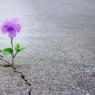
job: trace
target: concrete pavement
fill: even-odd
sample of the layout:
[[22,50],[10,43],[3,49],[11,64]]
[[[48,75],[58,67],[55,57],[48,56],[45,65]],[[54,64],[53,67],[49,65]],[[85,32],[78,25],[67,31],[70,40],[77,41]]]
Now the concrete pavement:
[[[1,26],[3,20],[7,18],[17,17],[22,25],[22,29],[21,33],[19,33],[15,39],[15,43],[21,42],[20,43],[28,48],[25,51],[18,55],[17,60],[16,58],[15,66],[17,70],[23,72],[23,73],[28,81],[32,84],[32,88],[31,95],[80,95],[83,93],[87,93],[91,95],[95,95],[95,87],[93,86],[95,77],[90,76],[89,73],[92,75],[95,70],[95,16],[95,1],[93,0],[57,0],[36,0],[38,1],[32,0],[14,0],[6,1],[8,0],[3,0],[0,4],[0,13],[1,15],[0,20],[0,24]],[[89,83],[91,88],[92,86],[93,90],[89,88],[89,84],[87,84],[87,88],[86,90],[84,84],[81,86],[78,85],[79,76],[82,75],[80,74],[85,75],[88,77],[93,78]],[[0,39],[1,49],[7,46],[10,46],[10,42],[8,39],[7,35],[2,35],[4,34],[0,33]],[[88,79],[85,79],[85,82],[86,83],[87,83]],[[81,79],[81,84],[84,80],[84,79]],[[86,77],[84,75],[83,78],[85,78]],[[2,44],[5,43],[6,41],[6,44]]]

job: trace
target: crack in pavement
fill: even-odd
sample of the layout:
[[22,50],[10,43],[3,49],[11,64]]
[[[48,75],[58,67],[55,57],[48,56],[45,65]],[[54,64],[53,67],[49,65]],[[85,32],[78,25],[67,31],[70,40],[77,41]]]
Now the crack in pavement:
[[14,71],[15,72],[20,74],[21,76],[21,77],[30,88],[28,92],[28,95],[31,95],[31,91],[32,91],[31,87],[31,83],[29,83],[29,82],[25,77],[25,75],[21,72],[17,71],[15,67],[13,67]]
[[4,64],[0,64],[0,66],[7,67],[11,67],[14,71],[15,72],[19,74],[20,74],[21,79],[24,80],[25,84],[27,84],[29,87],[30,88],[28,92],[28,95],[31,95],[32,88],[30,87],[32,86],[30,82],[28,81],[23,73],[19,71],[17,71],[15,67],[12,67],[8,61],[4,60],[2,55],[0,55],[0,60],[1,60],[6,63],[8,64],[2,65]]

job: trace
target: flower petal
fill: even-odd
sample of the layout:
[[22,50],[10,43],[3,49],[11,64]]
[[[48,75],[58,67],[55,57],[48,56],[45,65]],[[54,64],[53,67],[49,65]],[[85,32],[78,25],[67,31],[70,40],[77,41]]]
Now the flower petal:
[[16,32],[12,31],[14,32],[9,32],[8,34],[10,38],[12,38],[16,37]]
[[21,28],[21,26],[22,25],[18,24],[18,19],[14,18],[12,20],[8,20],[8,19],[4,22],[1,28],[1,31],[4,33],[8,33],[8,34],[10,38],[14,38],[16,36],[16,32],[20,32]]
[[15,24],[15,28],[17,32],[20,32],[21,28],[21,25],[19,24]]
[[5,26],[4,25],[1,27],[1,31],[4,33],[7,33],[7,30]]

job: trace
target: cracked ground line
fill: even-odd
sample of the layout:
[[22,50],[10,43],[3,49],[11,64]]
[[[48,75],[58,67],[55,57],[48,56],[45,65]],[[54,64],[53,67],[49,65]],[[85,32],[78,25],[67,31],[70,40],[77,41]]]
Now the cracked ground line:
[[0,66],[5,67],[11,67],[14,71],[15,72],[19,74],[20,74],[21,79],[24,80],[25,84],[29,86],[30,90],[29,88],[28,95],[31,95],[32,88],[30,87],[32,86],[30,82],[26,79],[24,74],[21,72],[17,71],[15,67],[12,67],[8,61],[4,60],[2,55],[0,55],[0,61],[1,59],[4,63],[8,63],[4,65],[2,64],[0,64]]
[[21,76],[21,77],[30,88],[29,92],[28,90],[28,95],[31,95],[32,88],[31,87],[31,83],[29,83],[29,81],[24,77],[26,76],[22,74],[24,73],[17,71],[15,67],[13,67],[14,71],[15,72],[20,74]]

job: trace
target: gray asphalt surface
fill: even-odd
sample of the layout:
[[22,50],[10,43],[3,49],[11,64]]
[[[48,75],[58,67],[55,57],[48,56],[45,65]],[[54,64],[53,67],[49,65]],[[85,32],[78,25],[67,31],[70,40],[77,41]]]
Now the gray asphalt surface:
[[[75,73],[90,72],[95,72],[95,1],[93,0],[8,0],[4,0],[0,1],[0,25],[2,25],[3,20],[7,18],[10,18],[17,17],[22,26],[22,30],[17,36],[15,39],[15,43],[21,43],[22,46],[26,46],[26,50],[20,54],[18,56],[15,62],[15,66],[17,70],[23,72],[27,79],[32,84],[32,88],[31,95],[82,95],[81,91],[85,89],[80,87],[79,86],[77,91],[75,86],[74,85],[75,80],[76,82],[77,76],[76,78],[72,77]],[[10,46],[10,41],[7,35],[2,35],[4,34],[0,33],[0,48],[2,49],[5,47]],[[91,90],[86,89],[87,92],[91,95],[95,95],[95,88],[93,91]],[[73,91],[72,89],[73,86]]]

